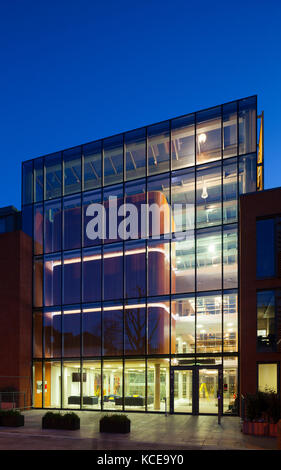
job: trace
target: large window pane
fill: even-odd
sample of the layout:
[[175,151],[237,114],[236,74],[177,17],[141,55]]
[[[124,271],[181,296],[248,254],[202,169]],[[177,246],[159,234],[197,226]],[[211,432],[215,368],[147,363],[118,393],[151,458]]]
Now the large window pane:
[[81,311],[79,306],[75,306],[63,310],[63,357],[76,357],[80,356],[80,350],[81,328]]
[[146,301],[137,300],[133,300],[128,302],[125,306],[124,317],[125,351],[125,355],[145,355],[145,342],[146,320]]
[[183,170],[172,173],[171,186],[172,224],[171,225],[172,231],[180,232],[194,228],[194,219],[195,187],[195,171],[190,169],[191,170]]
[[171,354],[189,354],[195,352],[195,301],[194,297],[190,296],[183,297],[178,297],[173,300],[172,301],[171,344]]
[[197,290],[201,291],[204,290],[213,290],[222,288],[222,248],[221,227],[217,228],[205,229],[198,231],[197,236]]
[[45,161],[45,199],[50,199],[60,197],[62,193],[62,177],[61,158],[61,154],[59,151],[58,153],[47,156],[44,161]]
[[38,202],[42,201],[44,196],[43,191],[43,179],[44,181],[43,174],[43,160],[44,159],[40,158],[34,160],[34,202]]
[[45,212],[44,221],[44,239],[45,253],[55,252],[61,250],[61,229],[62,225],[61,218],[62,220],[61,203],[61,199],[53,201],[46,202],[44,206],[44,214]]
[[43,385],[43,375],[42,362],[34,362],[33,365],[33,407],[36,408],[42,408],[42,399],[43,393],[42,395]]
[[83,190],[87,191],[93,189],[100,187],[102,184],[102,171],[101,148],[101,143],[100,141],[94,142],[83,146],[82,149],[83,160],[84,170],[83,174],[84,178]]
[[123,307],[120,302],[118,303],[105,303],[103,307],[103,354],[106,356],[119,356],[123,354]]
[[44,354],[45,358],[53,358],[62,356],[62,349],[61,336],[62,332],[61,319],[61,312],[59,308],[54,309],[44,309],[44,324],[43,322],[44,329]]
[[275,253],[275,218],[269,218],[267,219],[257,220],[256,225],[256,272],[257,278],[261,278],[272,277],[275,275],[276,266]]
[[63,240],[64,242],[64,249],[68,250],[81,247],[81,195],[78,196],[71,196],[63,198],[64,230]]
[[125,245],[125,297],[130,298],[138,298],[146,296],[146,246],[145,242],[140,241],[138,242],[127,242]]
[[172,169],[176,169],[195,165],[195,135],[194,114],[171,120],[171,140],[172,162]]
[[149,225],[149,235],[157,236],[160,234],[169,233],[171,229],[170,228],[171,218],[169,202],[170,204],[170,178],[169,174],[165,174],[154,177],[148,179],[147,184],[147,201],[149,205],[148,209],[149,213],[147,218]]
[[206,111],[198,112],[196,115],[196,163],[199,164],[216,160],[221,158],[221,107],[217,107]]
[[196,315],[196,349],[197,353],[216,353],[221,352],[222,348],[222,297],[219,292],[212,295],[206,295],[206,294],[198,296],[196,300],[196,306],[197,310]]
[[83,287],[82,300],[84,302],[93,302],[101,300],[102,286],[102,261],[101,248],[99,247],[97,248],[88,248],[83,250],[83,260],[82,273],[83,279],[82,283]]
[[105,243],[112,243],[118,241],[123,240],[124,237],[122,231],[119,236],[119,225],[123,220],[123,216],[118,215],[119,209],[123,202],[123,185],[117,185],[103,190],[103,196],[104,214],[105,220],[104,225]]
[[81,146],[75,148],[67,150],[63,152],[64,176],[64,195],[72,194],[81,191]]
[[223,347],[225,352],[238,352],[238,295],[236,291],[228,291],[224,292],[223,299],[223,320],[224,342]]
[[45,390],[44,399],[44,408],[61,408],[61,363],[56,361],[55,362],[45,362],[44,365]]
[[238,195],[237,172],[237,160],[235,157],[234,159],[230,159],[223,162],[223,222],[228,223],[237,222],[238,202]]
[[81,366],[80,361],[65,361],[63,364],[63,408],[79,409],[81,405],[81,380],[86,381],[86,377],[85,374],[81,374]]
[[147,407],[149,412],[158,411],[164,412],[169,410],[169,397],[170,396],[169,389],[169,361],[168,357],[163,359],[154,359],[148,360],[147,367]]
[[112,245],[104,246],[103,259],[103,294],[104,300],[119,299],[123,299],[123,244],[114,244]]
[[197,228],[220,224],[222,217],[222,184],[221,163],[217,163],[204,166],[197,169],[196,182],[196,222]]
[[171,246],[171,261],[172,265],[171,278],[171,293],[181,293],[194,292],[195,286],[195,247],[194,232],[195,231],[191,230],[185,233],[185,237],[181,239],[177,238],[177,241],[172,241]]
[[238,413],[238,367],[238,358],[234,357],[224,357],[223,364],[223,412],[228,414],[237,415]]
[[239,162],[239,194],[243,194],[257,191],[256,190],[256,180],[257,176],[256,167],[256,154],[251,154],[253,155],[249,155],[242,157],[240,157]]
[[233,102],[235,103],[231,103],[223,105],[223,157],[226,158],[236,156],[238,152],[237,151],[237,102]]
[[250,98],[244,99],[239,101],[239,155],[244,154],[257,151],[256,150],[257,141],[256,136],[256,96]]
[[22,203],[25,204],[31,204],[33,201],[33,161],[28,161],[30,162],[24,162],[22,166]]
[[113,137],[104,140],[104,185],[107,185],[119,183],[123,181],[123,135]]
[[85,409],[101,409],[101,389],[102,385],[101,376],[101,365],[100,361],[83,361],[83,374],[86,374],[86,379],[83,383],[83,396],[82,407]]
[[91,304],[83,307],[82,319],[82,323],[83,341],[82,340],[83,348],[83,356],[101,356],[101,308],[99,304]]
[[122,410],[123,404],[123,365],[122,360],[105,360],[103,363],[103,409],[106,410]]
[[37,255],[43,254],[43,204],[37,204],[35,205],[34,206],[34,226],[33,231],[34,229],[33,236],[34,250],[34,254]]
[[278,393],[278,364],[276,363],[270,363],[266,364],[258,364],[258,390],[264,392],[271,392]]
[[80,251],[76,250],[78,251],[65,252],[63,256],[63,304],[70,304],[80,302],[81,288],[81,256]]
[[223,287],[226,289],[232,288],[236,288],[238,284],[238,229],[236,224],[232,224],[234,225],[224,226],[223,231]]
[[44,259],[44,306],[60,305],[61,303],[61,255],[47,255]]
[[[146,234],[146,226],[142,227],[142,219],[143,205],[147,203],[146,184],[146,179],[141,179],[139,180],[130,182],[125,184],[124,202],[126,206],[126,215],[125,213],[127,219],[126,224],[121,232],[122,236],[124,235],[124,239],[136,239],[142,237]],[[144,212],[144,216],[146,216],[146,212]]]
[[157,240],[153,241],[148,241],[148,264],[147,268],[148,282],[148,295],[164,295],[170,293],[170,249],[169,241],[165,240]]
[[275,290],[266,290],[264,291],[257,292],[257,350],[262,352],[263,351],[276,351],[277,333],[277,324],[275,301]]
[[166,171],[168,171],[170,167],[170,132],[169,123],[168,121],[158,124],[148,127],[147,131],[148,133],[148,173],[149,175]]
[[146,129],[144,128],[135,131],[129,132],[125,134],[125,148],[126,170],[126,181],[138,178],[146,176]]
[[125,382],[124,405],[126,410],[138,410],[145,411],[145,397],[146,369],[144,360],[125,360]]
[[[94,221],[94,227],[90,227],[89,223],[93,220],[99,215],[98,208],[101,204],[102,200],[102,195],[100,190],[96,190],[82,194],[83,216],[83,246],[90,246],[102,243],[103,233],[103,224],[104,222],[102,212],[100,216],[101,218],[101,226]],[[93,204],[97,204],[98,205],[94,208],[98,209],[93,211],[87,208]],[[89,233],[89,227],[92,228]]]
[[170,334],[170,302],[165,298],[158,298],[154,299],[148,300],[147,313],[147,332],[148,354],[169,354]]

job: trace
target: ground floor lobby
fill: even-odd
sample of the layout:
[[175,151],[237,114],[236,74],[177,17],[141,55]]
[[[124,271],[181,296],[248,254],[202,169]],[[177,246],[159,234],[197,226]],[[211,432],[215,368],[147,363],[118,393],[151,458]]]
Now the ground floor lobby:
[[211,358],[194,365],[191,361],[182,360],[170,362],[170,358],[146,359],[120,359],[99,361],[91,360],[83,361],[82,368],[80,362],[71,360],[35,362],[33,376],[33,408],[105,411],[146,412],[159,412],[173,414],[181,414],[202,415],[206,414],[217,415],[219,410],[221,414],[230,415],[238,415],[238,378],[237,357],[226,358]]
[[153,414],[130,413],[131,427],[131,432],[126,435],[99,434],[99,420],[105,414],[101,412],[94,413],[89,411],[77,412],[81,420],[80,430],[74,431],[50,430],[41,430],[41,420],[46,411],[40,410],[31,410],[24,413],[25,417],[25,426],[18,428],[0,428],[0,449],[19,450],[25,449],[52,450],[128,450],[132,449],[143,450],[187,449],[204,450],[241,450],[263,450],[276,449],[278,439],[244,435],[241,431],[240,417],[223,416],[220,426],[216,416],[169,415]]

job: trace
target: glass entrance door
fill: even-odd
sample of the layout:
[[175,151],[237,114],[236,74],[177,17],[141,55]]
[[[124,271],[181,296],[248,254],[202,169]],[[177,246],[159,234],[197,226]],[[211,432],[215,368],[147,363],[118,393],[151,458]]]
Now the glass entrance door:
[[198,376],[198,388],[199,410],[199,414],[204,413],[218,414],[218,392],[219,388],[218,384],[219,380],[219,373],[218,369],[200,368]]
[[222,384],[222,371],[220,371],[218,367],[202,366],[187,367],[189,368],[179,367],[172,368],[171,375],[171,413],[187,413],[196,415],[201,414],[218,414],[218,396],[219,390],[221,396]]
[[174,370],[174,412],[185,413],[193,413],[192,403],[193,404],[193,369],[182,369],[180,370]]

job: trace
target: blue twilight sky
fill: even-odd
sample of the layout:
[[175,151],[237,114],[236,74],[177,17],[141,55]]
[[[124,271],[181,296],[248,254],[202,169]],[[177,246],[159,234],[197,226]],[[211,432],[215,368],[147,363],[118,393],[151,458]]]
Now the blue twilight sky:
[[192,1],[181,0],[0,0],[1,109],[0,128],[1,137],[0,206],[13,204],[20,209],[20,183],[21,161],[123,131],[253,94],[258,94],[258,108],[265,111],[265,188],[281,186],[281,152],[280,148],[281,126],[281,0]]

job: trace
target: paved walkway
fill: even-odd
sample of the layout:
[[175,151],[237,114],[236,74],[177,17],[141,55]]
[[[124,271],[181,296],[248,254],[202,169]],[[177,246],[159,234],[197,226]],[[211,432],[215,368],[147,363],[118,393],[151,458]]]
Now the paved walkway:
[[166,417],[162,415],[133,413],[127,414],[131,420],[131,433],[127,435],[113,434],[99,434],[99,420],[103,413],[86,411],[78,413],[81,419],[81,429],[76,431],[46,430],[41,430],[41,418],[45,412],[34,410],[25,412],[25,427],[13,428],[0,427],[0,449],[20,450],[24,449],[53,450],[74,450],[78,449],[89,450],[128,450],[132,449],[141,450],[174,450],[193,449],[197,450],[226,449],[261,449],[276,449],[277,439],[243,435],[240,429],[240,417],[223,417],[221,425],[217,424],[217,416],[207,416],[173,415]]

